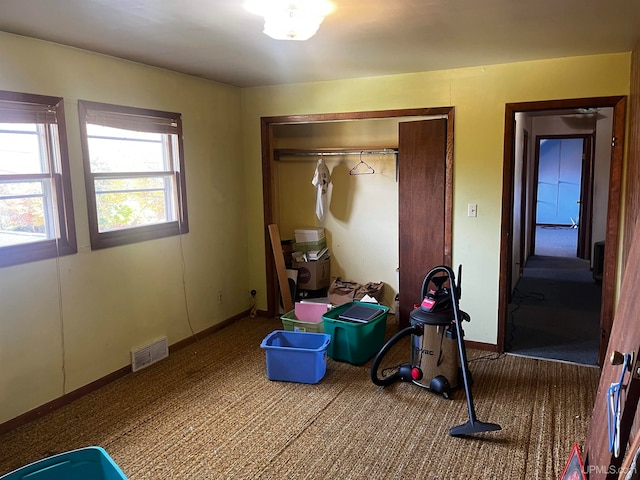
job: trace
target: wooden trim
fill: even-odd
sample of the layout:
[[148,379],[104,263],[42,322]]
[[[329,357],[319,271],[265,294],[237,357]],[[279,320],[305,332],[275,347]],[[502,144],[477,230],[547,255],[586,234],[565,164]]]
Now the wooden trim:
[[310,114],[261,117],[261,144],[263,183],[263,205],[264,221],[263,232],[264,236],[267,306],[267,314],[274,317],[278,310],[278,298],[277,279],[273,253],[268,232],[268,224],[278,224],[276,214],[273,135],[273,126],[278,125],[320,122],[390,118],[433,116],[447,116],[447,195],[445,202],[447,224],[445,230],[445,260],[450,264],[452,256],[451,248],[452,244],[453,164],[453,157],[454,107],[437,107],[433,108],[420,108],[368,111]]
[[307,114],[283,116],[262,117],[263,123],[272,124],[288,124],[305,123],[368,119],[406,117],[421,116],[444,115],[448,115],[453,107],[437,107],[433,108],[419,108],[371,111],[346,112],[318,114]]
[[[52,192],[51,205],[57,216],[56,227],[58,231],[55,238],[0,247],[0,268],[69,255],[77,253],[77,244],[70,169],[64,101],[62,97],[57,97],[15,92],[0,91],[0,102],[14,102],[22,104],[16,111],[22,113],[33,108],[41,110],[40,114],[50,109],[54,112],[44,115],[48,118],[36,121],[33,117],[34,123],[53,124],[57,125],[57,133],[56,138],[52,140],[53,133],[47,128],[45,133],[47,146],[46,161],[48,168],[46,173],[34,175],[5,175],[4,178],[10,180],[13,176],[15,181],[25,179],[52,180]],[[55,166],[55,156],[59,156],[59,166]],[[54,152],[56,144],[59,152]],[[27,114],[28,119],[33,115]]]
[[573,110],[580,108],[598,108],[615,107],[621,101],[626,101],[626,96],[606,96],[604,97],[594,97],[567,99],[540,101],[521,102],[505,104],[512,112],[525,112],[529,113],[536,112],[554,111],[554,115],[560,115],[564,113],[574,113]]
[[444,263],[452,267],[452,246],[453,242],[452,238],[453,232],[453,173],[454,169],[453,165],[454,155],[454,131],[455,109],[452,107],[448,113],[446,139],[447,144],[446,149],[445,176],[445,194],[444,229]]
[[173,353],[210,335],[240,320],[249,316],[250,309],[233,316],[206,329],[175,343],[169,347],[169,352]]
[[266,284],[267,306],[267,312],[269,316],[275,316],[278,310],[278,299],[277,276],[275,265],[274,255],[272,250],[270,236],[268,230],[268,225],[277,223],[274,212],[275,210],[275,179],[273,149],[272,145],[273,141],[272,125],[278,124],[277,117],[261,118],[261,130],[263,186],[263,208],[264,222],[263,231],[264,237]]
[[638,40],[632,53],[631,58],[630,92],[629,99],[629,132],[625,180],[626,184],[624,222],[623,252],[621,261],[623,272],[626,268],[628,255],[634,240],[632,233],[640,212],[640,170],[640,40]]
[[578,250],[578,257],[591,260],[591,250],[593,223],[593,189],[594,181],[593,174],[594,170],[595,152],[593,147],[595,142],[594,133],[583,137],[583,155],[581,184],[580,203]]
[[562,114],[564,110],[571,110],[577,108],[602,107],[612,107],[614,111],[612,129],[617,145],[612,148],[609,187],[609,197],[605,243],[616,247],[605,249],[604,270],[602,286],[601,329],[599,363],[602,364],[613,322],[617,267],[621,198],[622,175],[626,108],[626,96],[611,96],[534,102],[511,103],[505,105],[505,114],[502,211],[501,226],[500,270],[499,285],[498,325],[498,344],[500,351],[504,351],[506,336],[507,310],[510,294],[510,277],[512,249],[511,243],[513,214],[512,210],[514,157],[514,134],[515,112],[526,112],[554,111],[554,114]]
[[[97,390],[133,372],[130,365],[128,365],[92,382],[62,396],[33,409],[10,420],[0,424],[0,435],[4,434],[44,416],[73,402],[88,394]],[[204,330],[173,344],[169,348],[169,352],[173,353],[207,336],[212,334],[249,315],[250,309]]]
[[8,421],[0,424],[0,435],[33,421],[69,404],[78,399],[126,375],[131,372],[131,366],[129,365],[113,372],[93,382],[49,402]]
[[506,104],[505,109],[505,125],[503,154],[504,158],[503,169],[503,184],[500,250],[499,259],[500,263],[498,285],[499,291],[497,344],[499,352],[504,352],[506,337],[507,307],[511,296],[511,261],[512,251],[511,240],[513,229],[513,204],[512,200],[514,191],[513,180],[513,175],[515,164],[515,144],[514,140],[515,128],[515,114],[517,110],[513,104]]
[[618,246],[621,223],[620,219],[623,165],[625,143],[626,97],[619,97],[619,100],[615,106],[612,130],[615,143],[612,147],[610,173],[607,221],[605,240],[605,249],[602,287],[601,330],[600,343],[599,366],[603,363],[614,319],[614,310],[618,256]]
[[[540,151],[541,140],[557,140],[582,139],[582,151],[584,156],[581,162],[581,173],[580,196],[579,219],[580,226],[576,253],[579,258],[590,259],[590,245],[586,244],[591,237],[590,233],[592,226],[590,204],[591,197],[592,197],[590,189],[593,183],[591,176],[592,172],[592,151],[591,146],[594,136],[593,134],[573,134],[551,135],[546,134],[535,136],[535,149],[533,179],[533,196],[532,205],[533,209],[532,228],[532,244],[534,248],[531,252],[535,252],[535,226],[556,226],[561,224],[549,224],[537,223],[537,204],[539,173]],[[586,226],[582,225],[587,218]]]

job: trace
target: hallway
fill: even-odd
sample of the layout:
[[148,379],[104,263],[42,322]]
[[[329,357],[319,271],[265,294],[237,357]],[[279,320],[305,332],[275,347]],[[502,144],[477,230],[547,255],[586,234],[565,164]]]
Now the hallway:
[[590,261],[576,258],[574,236],[578,234],[575,228],[545,229],[536,235],[536,255],[529,257],[522,276],[516,286],[509,307],[506,352],[518,355],[552,359],[588,365],[597,365],[599,341],[601,294],[601,285],[594,281],[590,267]]

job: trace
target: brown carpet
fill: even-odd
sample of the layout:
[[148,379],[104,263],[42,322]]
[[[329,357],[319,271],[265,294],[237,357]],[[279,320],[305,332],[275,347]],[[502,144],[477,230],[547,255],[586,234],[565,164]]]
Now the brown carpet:
[[[130,479],[455,479],[547,479],[559,477],[573,442],[584,443],[599,378],[598,368],[510,356],[472,361],[471,366],[478,419],[501,424],[503,430],[467,438],[450,438],[448,429],[469,419],[463,389],[450,401],[409,383],[399,383],[385,389],[373,385],[369,377],[369,363],[359,366],[328,360],[327,374],[319,384],[311,385],[269,381],[266,377],[265,352],[258,346],[267,333],[282,326],[278,319],[253,318],[240,321],[172,355],[164,361],[123,378],[43,418],[0,436],[0,474],[51,454],[91,445],[102,445]],[[398,363],[410,360],[408,349],[389,353],[398,357]],[[469,351],[469,358],[487,356],[487,352]],[[393,334],[397,330],[390,315],[388,331]]]

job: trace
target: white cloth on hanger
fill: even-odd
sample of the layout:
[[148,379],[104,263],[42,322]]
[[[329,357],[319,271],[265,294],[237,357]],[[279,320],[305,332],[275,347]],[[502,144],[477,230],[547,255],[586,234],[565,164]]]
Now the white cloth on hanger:
[[319,220],[322,220],[327,209],[327,192],[328,186],[331,181],[331,176],[328,168],[321,157],[318,161],[314,176],[311,183],[317,188],[316,207],[316,215]]

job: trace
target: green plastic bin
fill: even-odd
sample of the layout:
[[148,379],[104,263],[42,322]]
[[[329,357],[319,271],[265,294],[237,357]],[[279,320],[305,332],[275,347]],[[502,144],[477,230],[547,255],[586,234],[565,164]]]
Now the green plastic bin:
[[[330,310],[322,316],[323,320],[325,333],[331,335],[332,339],[327,351],[328,356],[334,360],[347,362],[356,365],[363,364],[379,352],[384,343],[386,326],[386,321],[389,308],[383,305],[361,302],[349,302]],[[364,305],[380,310],[379,314],[367,323],[356,323],[339,319],[340,314],[355,304]]]
[[319,333],[324,333],[324,322],[308,322],[297,319],[295,313],[295,309],[281,316],[284,331],[304,332]]

